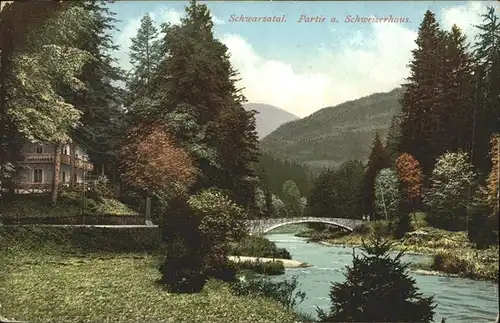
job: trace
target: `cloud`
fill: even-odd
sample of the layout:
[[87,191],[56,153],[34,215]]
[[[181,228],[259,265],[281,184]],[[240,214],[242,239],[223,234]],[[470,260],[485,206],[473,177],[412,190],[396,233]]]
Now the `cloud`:
[[[240,73],[240,86],[245,88],[243,92],[250,102],[271,104],[286,110],[300,117],[304,117],[319,109],[338,104],[377,92],[387,92],[400,85],[408,75],[407,65],[411,58],[411,50],[416,46],[414,42],[417,36],[417,30],[409,29],[405,24],[389,23],[372,23],[368,31],[355,30],[350,37],[337,38],[339,32],[330,26],[329,35],[314,53],[309,51],[301,64],[297,65],[282,61],[267,59],[257,52],[247,40],[240,35],[232,33],[222,35],[221,40],[229,49],[232,64]],[[469,37],[470,42],[475,32],[473,25],[481,24],[481,16],[489,2],[470,2],[463,5],[450,6],[437,13],[442,26],[449,30],[453,24],[457,24]],[[126,50],[130,45],[130,37],[134,37],[140,24],[141,15],[127,23],[117,42],[125,49],[119,52],[120,65],[125,67],[129,66]],[[184,13],[165,7],[150,14],[159,23],[164,22],[179,23]],[[214,23],[221,25],[223,21],[213,15]]]
[[[220,41],[226,44],[231,54],[231,62],[240,73],[241,82],[240,86],[245,88],[243,92],[250,102],[271,104],[286,110],[300,117],[304,117],[326,106],[332,106],[377,92],[385,92],[401,85],[409,72],[407,65],[411,58],[411,50],[415,48],[416,30],[407,28],[404,24],[382,23],[373,23],[369,32],[355,31],[348,37],[335,40],[335,29],[331,30],[330,44],[325,40],[313,56],[304,57],[307,66],[293,66],[285,62],[269,60],[259,55],[243,37],[235,34],[225,34]],[[460,6],[448,7],[441,12],[441,24],[448,29],[456,23],[471,39],[475,32],[473,25],[479,24],[481,20],[480,14],[485,12],[488,2],[473,2]]]
[[250,102],[259,102],[274,105],[284,109],[300,117],[306,116],[319,109],[337,104],[376,92],[388,91],[400,85],[407,73],[406,65],[410,57],[410,51],[415,45],[416,32],[397,24],[373,24],[372,34],[364,34],[357,32],[347,41],[343,42],[335,51],[327,45],[320,48],[312,62],[308,63],[310,68],[305,71],[300,71],[287,63],[266,59],[258,55],[252,47],[245,39],[238,35],[228,34],[222,37],[222,42],[226,44],[231,54],[231,62],[240,73],[241,81],[244,93]]
[[486,2],[469,2],[463,5],[450,7],[442,9],[441,14],[442,18],[441,22],[443,27],[448,30],[455,24],[462,29],[463,32],[469,36],[469,41],[472,41],[474,36],[477,34],[477,30],[474,26],[482,23],[482,19],[481,15],[485,13],[487,6],[498,6],[498,3],[484,1]]

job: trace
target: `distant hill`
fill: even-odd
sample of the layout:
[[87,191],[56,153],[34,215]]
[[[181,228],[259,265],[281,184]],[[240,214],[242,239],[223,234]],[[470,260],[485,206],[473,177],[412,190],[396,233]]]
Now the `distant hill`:
[[276,156],[301,162],[309,165],[313,169],[336,166],[349,159],[358,159],[365,161],[368,157],[375,132],[379,131],[380,135],[385,137],[393,115],[400,113],[401,107],[399,101],[403,92],[403,88],[397,88],[387,93],[377,93],[355,100],[346,102],[333,107],[328,107],[320,110],[307,117],[281,126],[261,141],[261,147],[271,152]]
[[245,105],[245,110],[255,110],[259,113],[256,116],[256,125],[257,131],[259,135],[259,139],[263,138],[279,127],[279,126],[291,121],[299,119],[300,118],[282,109],[266,104],[249,103]]

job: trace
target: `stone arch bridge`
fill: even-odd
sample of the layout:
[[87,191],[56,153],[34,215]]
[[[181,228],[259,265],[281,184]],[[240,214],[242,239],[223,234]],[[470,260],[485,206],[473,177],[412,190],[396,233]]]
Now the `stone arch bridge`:
[[273,229],[286,225],[290,224],[303,223],[322,223],[340,227],[350,231],[352,231],[358,226],[367,221],[362,220],[343,218],[331,218],[309,217],[301,217],[297,218],[277,218],[248,220],[249,232],[251,234],[263,234]]

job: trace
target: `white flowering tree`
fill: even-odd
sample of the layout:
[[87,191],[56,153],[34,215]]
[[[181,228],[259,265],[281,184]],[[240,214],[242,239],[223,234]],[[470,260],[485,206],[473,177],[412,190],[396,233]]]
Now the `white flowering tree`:
[[439,157],[431,176],[431,185],[424,197],[424,202],[429,208],[429,214],[432,223],[446,228],[455,227],[457,223],[457,218],[465,216],[468,200],[469,202],[469,192],[474,192],[476,175],[474,171],[473,166],[469,161],[469,157],[467,153],[460,151],[458,152],[448,152]]
[[400,202],[399,179],[397,174],[394,170],[387,168],[380,170],[375,179],[374,188],[375,192],[375,209],[378,214],[383,214],[386,220],[393,218],[398,214]]

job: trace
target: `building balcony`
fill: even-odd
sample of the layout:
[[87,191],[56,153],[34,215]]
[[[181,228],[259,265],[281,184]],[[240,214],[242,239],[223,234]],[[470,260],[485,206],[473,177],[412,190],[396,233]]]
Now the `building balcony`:
[[[38,164],[53,163],[55,158],[54,153],[31,153],[29,154],[24,154],[24,159],[22,162],[25,164]],[[87,161],[75,157],[75,168],[81,169],[87,171],[91,171],[94,169],[94,165]],[[62,154],[61,157],[61,163],[65,164],[70,165],[70,156]]]

